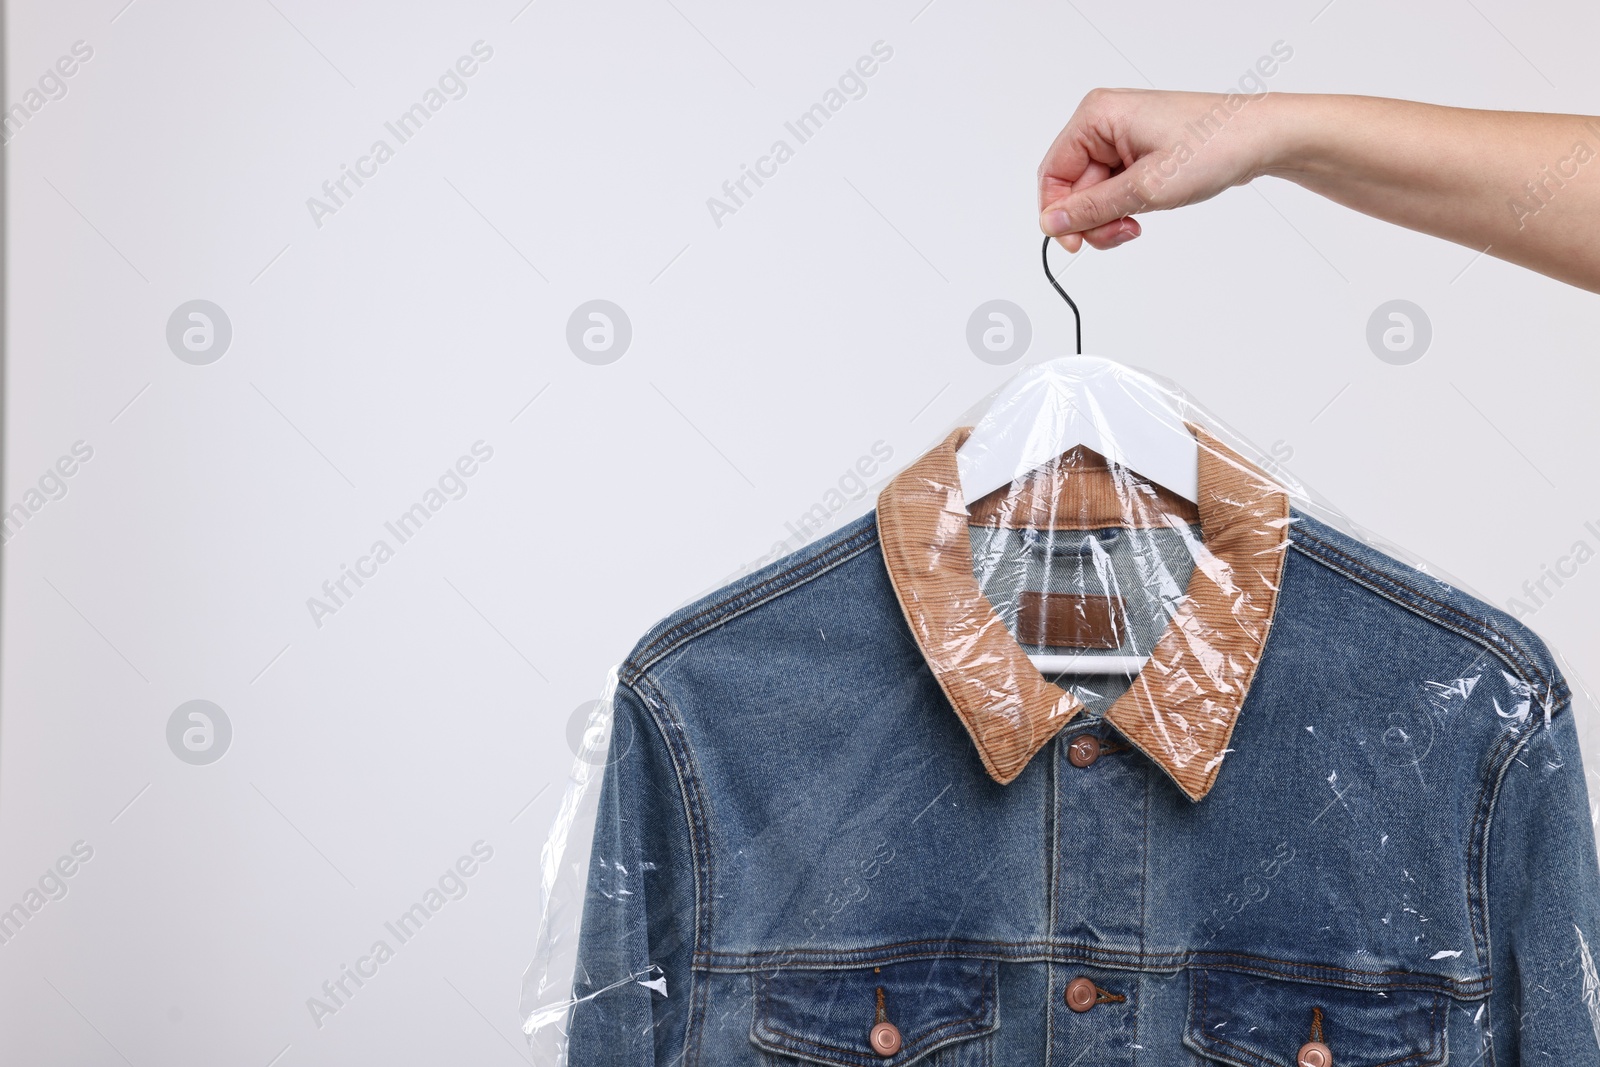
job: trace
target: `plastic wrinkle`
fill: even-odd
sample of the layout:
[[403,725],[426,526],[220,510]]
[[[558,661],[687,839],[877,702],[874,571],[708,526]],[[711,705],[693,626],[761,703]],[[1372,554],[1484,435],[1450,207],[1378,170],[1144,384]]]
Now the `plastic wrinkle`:
[[667,980],[660,967],[653,964],[644,971],[634,973],[582,997],[570,998],[558,1004],[549,1005],[536,1009],[525,1018],[523,1026],[525,1034],[531,1035],[542,1028],[562,1024],[575,1004],[594,1000],[616,990],[635,984],[643,986],[662,996],[667,997]]
[[1578,939],[1582,973],[1582,997],[1589,1014],[1595,1035],[1597,1044],[1600,1044],[1600,970],[1597,969],[1594,957],[1580,927],[1575,924],[1574,929]]

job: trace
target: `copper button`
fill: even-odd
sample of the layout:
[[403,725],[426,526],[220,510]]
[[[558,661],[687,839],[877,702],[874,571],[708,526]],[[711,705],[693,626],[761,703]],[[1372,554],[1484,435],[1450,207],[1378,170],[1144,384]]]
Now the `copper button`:
[[1094,764],[1101,755],[1101,744],[1098,738],[1091,734],[1081,734],[1072,740],[1069,746],[1068,753],[1069,762],[1074,766],[1080,768],[1086,768]]
[[873,1051],[882,1057],[891,1057],[902,1048],[902,1039],[899,1029],[891,1022],[881,1022],[872,1027],[869,1040]]
[[1329,1047],[1321,1041],[1311,1041],[1302,1045],[1298,1051],[1297,1060],[1298,1067],[1332,1067],[1332,1056]]
[[1096,1005],[1098,998],[1098,989],[1089,978],[1078,977],[1068,983],[1065,990],[1065,1003],[1072,1011],[1080,1013],[1087,1012]]

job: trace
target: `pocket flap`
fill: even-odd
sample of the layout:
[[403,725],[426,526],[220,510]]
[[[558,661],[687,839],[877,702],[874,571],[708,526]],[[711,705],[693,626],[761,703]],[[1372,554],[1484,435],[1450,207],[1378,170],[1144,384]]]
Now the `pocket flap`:
[[1218,970],[1190,970],[1190,1001],[1184,1041],[1189,1047],[1213,1059],[1240,1067],[1297,1067],[1302,1048],[1314,1040],[1326,1045],[1333,1067],[1436,1067],[1446,1061],[1446,997],[1441,993],[1421,988],[1357,989],[1273,979]]
[[[899,962],[876,967],[818,970],[793,969],[755,976],[755,1015],[750,1041],[768,1051],[844,1067],[902,1067],[941,1047],[996,1030],[996,962],[982,959],[942,958]],[[886,1020],[898,1030],[899,1049],[886,1057],[873,1049],[869,1039],[875,1025]],[[882,1015],[879,1008],[879,990],[882,994]]]

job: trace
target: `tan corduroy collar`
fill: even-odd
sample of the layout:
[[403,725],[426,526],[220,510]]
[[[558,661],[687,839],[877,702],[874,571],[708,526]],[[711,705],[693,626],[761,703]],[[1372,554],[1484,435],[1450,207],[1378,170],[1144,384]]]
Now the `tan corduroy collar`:
[[[955,453],[972,430],[961,427],[891,480],[878,497],[877,522],[888,572],[919,649],[973,740],[988,774],[1003,785],[1014,780],[1037,752],[1084,708],[1080,701],[1041,675],[980,590],[972,570],[969,524],[1056,525],[1043,519],[1047,513],[1077,519],[1064,525],[1143,526],[1185,521],[1175,496],[1103,464],[1055,465],[1037,478],[1005,487],[968,510],[963,501]],[[1198,518],[1203,542],[1187,589],[1140,674],[1104,715],[1107,721],[1164,769],[1191,800],[1201,800],[1213,786],[1271,626],[1288,539],[1289,497],[1270,478],[1202,429],[1191,427],[1200,445]]]

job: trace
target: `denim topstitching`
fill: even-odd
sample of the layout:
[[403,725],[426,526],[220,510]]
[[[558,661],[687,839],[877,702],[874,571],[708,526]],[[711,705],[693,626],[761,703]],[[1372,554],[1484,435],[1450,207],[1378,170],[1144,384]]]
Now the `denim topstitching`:
[[[1494,814],[1506,776],[1521,752],[1531,744],[1540,723],[1532,716],[1519,734],[1503,733],[1497,740],[1496,750],[1504,750],[1505,754],[1492,775],[1492,786],[1483,802],[1482,818],[1475,817],[1472,841],[1477,852],[1469,852],[1469,871],[1476,864],[1479,885],[1468,888],[1477,890],[1469,894],[1469,915],[1475,942],[1481,942],[1483,968],[1493,981],[1492,933],[1489,920],[1489,836],[1492,832]],[[1495,1032],[1491,1001],[1485,1001],[1485,1033],[1491,1035],[1487,1045],[1487,1057],[1491,1067],[1497,1062],[1492,1036]]]
[[983,958],[1015,963],[1033,962],[1098,966],[1123,971],[1173,974],[1199,967],[1298,982],[1329,985],[1358,990],[1420,989],[1441,993],[1463,1001],[1481,1000],[1492,992],[1487,975],[1466,979],[1406,970],[1369,971],[1241,952],[1188,950],[1163,953],[1140,953],[1060,940],[1002,941],[976,941],[964,939],[932,939],[872,945],[856,949],[793,949],[748,953],[701,953],[693,965],[706,973],[732,974],[756,972],[774,958],[793,968],[818,970],[879,965],[910,960],[952,957]]
[[[711,871],[708,821],[702,814],[707,803],[701,777],[698,773],[680,721],[663,694],[645,675],[640,674],[626,686],[646,710],[662,737],[679,783],[679,791],[695,863],[694,900],[694,938],[691,960],[698,956],[710,940]],[[691,1006],[682,1059],[686,1063],[698,1063],[703,1018],[709,995],[708,983],[698,977],[691,962],[689,981]],[[646,699],[639,686],[648,690],[653,699]]]
[[[1525,651],[1512,637],[1485,620],[1476,619],[1393,576],[1384,573],[1306,531],[1303,525],[1298,523],[1291,529],[1291,545],[1308,558],[1354,581],[1383,598],[1479,645],[1502,659],[1530,689],[1536,687],[1529,674],[1537,675],[1539,686],[1555,704],[1552,713],[1567,703],[1570,696],[1564,682],[1553,682],[1546,678],[1538,659]],[[1387,582],[1405,593],[1440,609],[1437,613],[1379,588],[1379,582]],[[1319,554],[1319,549],[1338,557],[1367,575],[1366,579],[1334,561]],[[1463,619],[1465,624],[1458,626],[1442,617],[1443,612]],[[1503,642],[1509,651],[1496,642]]]
[[[624,680],[642,674],[674,648],[727,621],[764,604],[793,588],[819,577],[876,544],[879,538],[874,514],[870,512],[851,525],[867,523],[866,528],[779,573],[695,613],[652,637],[624,661],[620,672]],[[837,532],[841,535],[849,530],[848,526]],[[668,647],[656,650],[665,641]]]

